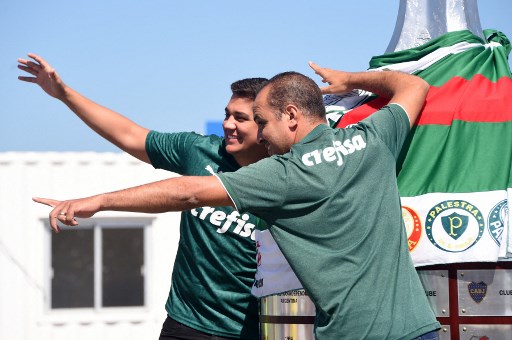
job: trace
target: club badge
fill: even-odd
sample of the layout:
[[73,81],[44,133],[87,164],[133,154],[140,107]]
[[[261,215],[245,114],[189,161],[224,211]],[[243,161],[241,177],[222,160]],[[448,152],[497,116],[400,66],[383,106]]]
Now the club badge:
[[422,234],[422,225],[419,217],[417,213],[412,209],[403,205],[402,210],[402,215],[404,222],[407,234],[409,251],[413,251],[418,244]]
[[501,243],[502,234],[504,230],[506,223],[508,219],[508,203],[506,199],[501,201],[493,207],[489,214],[487,221],[489,234],[499,247]]
[[479,303],[485,298],[487,290],[487,284],[482,281],[478,283],[472,282],[468,284],[468,291],[471,298],[477,303]]
[[432,244],[443,251],[452,252],[462,252],[474,246],[481,238],[485,229],[485,220],[479,208],[465,200],[447,200],[439,203],[432,207],[428,213],[425,223],[425,229],[427,237]]

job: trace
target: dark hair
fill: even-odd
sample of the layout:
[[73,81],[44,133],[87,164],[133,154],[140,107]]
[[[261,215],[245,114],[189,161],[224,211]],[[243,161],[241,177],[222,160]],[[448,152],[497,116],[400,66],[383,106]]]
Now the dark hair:
[[326,113],[321,91],[317,84],[310,78],[297,72],[286,72],[275,75],[268,81],[269,90],[267,99],[269,106],[277,110],[276,115],[279,120],[283,112],[288,104],[294,104],[303,112],[304,116],[315,120],[319,118],[325,119]]
[[247,78],[240,80],[236,81],[231,84],[231,89],[233,96],[251,99],[251,100],[255,100],[256,96],[260,89],[268,83],[268,79],[264,78]]

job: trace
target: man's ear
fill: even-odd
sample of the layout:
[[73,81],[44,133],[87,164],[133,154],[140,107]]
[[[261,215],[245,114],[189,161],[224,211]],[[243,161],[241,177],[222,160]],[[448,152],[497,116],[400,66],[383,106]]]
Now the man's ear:
[[298,112],[298,108],[295,105],[291,104],[286,105],[285,114],[287,116],[288,120],[288,124],[290,128],[295,129],[297,125]]

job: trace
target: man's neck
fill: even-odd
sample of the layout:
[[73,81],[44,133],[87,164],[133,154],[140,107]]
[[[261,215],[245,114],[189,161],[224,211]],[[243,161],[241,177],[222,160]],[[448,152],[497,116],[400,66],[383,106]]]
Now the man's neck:
[[328,125],[327,121],[319,119],[313,122],[309,122],[298,129],[296,134],[295,137],[294,144],[299,142],[315,129],[317,127],[320,125]]
[[238,165],[242,166],[246,166],[257,162],[262,159],[268,157],[267,151],[265,149],[264,152],[259,152],[255,151],[254,153],[248,153],[233,155],[233,157],[238,164]]

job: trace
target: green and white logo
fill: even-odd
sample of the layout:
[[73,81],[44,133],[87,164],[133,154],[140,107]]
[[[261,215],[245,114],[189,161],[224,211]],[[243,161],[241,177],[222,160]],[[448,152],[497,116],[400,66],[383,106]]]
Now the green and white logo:
[[485,220],[482,214],[478,208],[469,202],[462,200],[449,200],[438,203],[428,212],[425,224],[426,234],[431,243],[439,249],[449,252],[462,252],[474,246],[482,237],[485,227]]
[[488,219],[488,230],[492,239],[493,239],[499,247],[501,243],[502,234],[508,217],[508,203],[506,199],[496,204],[492,209],[489,214]]

